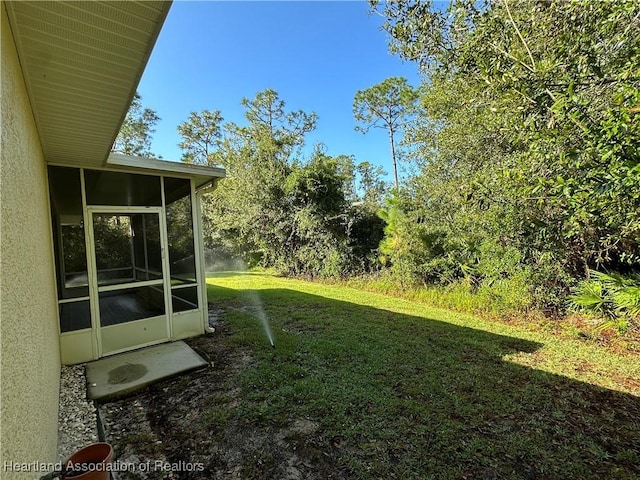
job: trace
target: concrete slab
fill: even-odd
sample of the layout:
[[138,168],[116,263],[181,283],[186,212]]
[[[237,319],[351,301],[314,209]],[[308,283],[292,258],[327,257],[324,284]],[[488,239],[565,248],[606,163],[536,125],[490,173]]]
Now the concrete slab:
[[207,362],[182,341],[179,341],[145,348],[138,350],[116,355],[87,363],[86,372],[88,387],[88,395],[90,399],[104,401],[125,395],[143,388],[152,383],[189,371],[206,366]]

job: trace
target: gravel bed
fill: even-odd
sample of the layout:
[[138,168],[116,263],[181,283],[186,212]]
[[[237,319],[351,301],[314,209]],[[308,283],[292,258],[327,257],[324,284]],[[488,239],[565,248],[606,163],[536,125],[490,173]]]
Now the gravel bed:
[[64,461],[76,451],[90,444],[98,441],[96,414],[93,402],[87,400],[85,369],[83,365],[62,366],[61,370],[58,427],[58,446],[57,453],[58,461]]

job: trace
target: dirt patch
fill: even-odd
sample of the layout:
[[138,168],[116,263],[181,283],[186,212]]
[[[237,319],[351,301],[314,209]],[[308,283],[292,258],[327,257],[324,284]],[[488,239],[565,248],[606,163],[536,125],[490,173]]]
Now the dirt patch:
[[122,400],[101,405],[100,413],[105,432],[106,440],[114,446],[115,452],[114,459],[117,463],[119,471],[113,473],[117,480],[154,479],[173,479],[180,478],[169,472],[162,472],[159,466],[167,462],[163,442],[157,435],[149,421],[148,399],[146,394],[141,394]]
[[251,479],[308,480],[351,477],[337,465],[334,445],[323,437],[318,424],[305,418],[280,418],[272,423],[268,418],[258,426],[242,418],[244,392],[241,383],[241,372],[252,367],[254,360],[249,352],[229,343],[230,334],[224,323],[224,311],[214,310],[209,321],[216,329],[215,334],[188,340],[189,345],[209,362],[209,367],[149,387],[145,390],[127,398],[105,404],[100,407],[107,441],[114,445],[116,461],[120,470],[115,476],[119,480],[148,479],[188,479],[192,480],[229,479]]

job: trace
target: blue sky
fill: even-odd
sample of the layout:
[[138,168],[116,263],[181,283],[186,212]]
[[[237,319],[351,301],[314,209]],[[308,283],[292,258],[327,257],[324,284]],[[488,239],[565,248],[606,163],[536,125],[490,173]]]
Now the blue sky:
[[368,4],[364,1],[321,1],[197,2],[176,1],[172,6],[139,86],[144,106],[154,109],[162,119],[156,127],[152,151],[166,159],[177,160],[181,158],[177,125],[186,119],[191,111],[220,110],[225,120],[244,123],[243,112],[240,102],[243,97],[253,98],[259,91],[269,88],[276,90],[288,109],[318,113],[317,129],[307,137],[310,146],[317,142],[325,143],[329,155],[354,155],[358,162],[366,160],[383,167],[390,175],[391,167],[388,138],[384,130],[374,129],[365,135],[354,131],[352,105],[355,91],[369,87],[391,76],[405,76],[414,87],[420,83],[416,64],[402,61],[388,52],[386,33],[381,30],[382,18],[368,13]]

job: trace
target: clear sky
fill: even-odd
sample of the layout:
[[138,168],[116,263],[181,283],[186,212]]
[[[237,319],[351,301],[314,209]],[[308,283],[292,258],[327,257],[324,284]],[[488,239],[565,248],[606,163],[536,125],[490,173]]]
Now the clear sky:
[[179,160],[181,156],[176,126],[186,119],[191,111],[220,110],[225,120],[244,123],[243,112],[240,102],[243,97],[252,98],[267,87],[276,90],[288,109],[318,113],[317,129],[307,137],[310,146],[317,142],[325,143],[329,155],[354,155],[357,162],[366,161],[383,166],[390,175],[391,167],[388,138],[384,130],[374,129],[365,135],[354,131],[352,105],[355,91],[369,87],[391,76],[405,76],[414,87],[419,85],[418,67],[388,53],[387,34],[381,29],[382,17],[370,14],[367,1],[261,1],[257,2],[235,1],[174,1],[138,88],[144,106],[154,109],[162,119],[156,127],[152,151],[169,160]]

